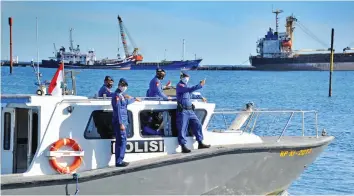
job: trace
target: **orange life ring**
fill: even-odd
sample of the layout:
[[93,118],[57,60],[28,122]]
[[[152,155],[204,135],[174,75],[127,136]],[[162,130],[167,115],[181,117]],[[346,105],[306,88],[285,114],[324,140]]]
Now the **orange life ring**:
[[[82,161],[82,157],[80,156],[75,156],[75,159],[72,165],[70,166],[64,167],[57,163],[56,157],[54,156],[50,156],[49,159],[50,164],[54,169],[60,173],[68,174],[76,170],[81,165]],[[62,147],[65,146],[69,146],[75,151],[82,151],[81,147],[78,144],[75,140],[68,138],[62,138],[64,139],[60,139],[54,143],[53,144],[50,149],[50,151],[56,151]]]

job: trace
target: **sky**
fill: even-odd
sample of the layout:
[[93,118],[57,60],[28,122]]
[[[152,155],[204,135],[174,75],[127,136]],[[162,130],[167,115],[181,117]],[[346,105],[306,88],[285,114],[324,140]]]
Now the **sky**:
[[[334,47],[338,53],[348,46],[354,47],[354,1],[334,1],[330,2],[326,1],[271,2],[263,1],[257,2],[223,1],[197,1],[193,2],[185,1],[166,2],[126,1],[109,1],[105,2],[93,1],[78,1],[74,2],[66,1],[1,1],[1,60],[9,59],[9,32],[8,17],[13,17],[13,54],[23,61],[37,60],[36,23],[36,17],[38,17],[38,40],[39,60],[54,56],[54,42],[58,50],[62,46],[69,48],[69,29],[73,28],[73,34],[74,46],[80,45],[81,51],[85,52],[89,49],[94,48],[98,59],[105,58],[115,58],[119,47],[123,56],[123,47],[118,38],[119,32],[117,16],[121,16],[124,24],[133,40],[127,40],[129,52],[133,52],[133,41],[144,57],[144,61],[155,61],[164,59],[166,54],[167,60],[182,60],[183,49],[182,40],[185,39],[185,59],[203,58],[201,65],[249,65],[248,59],[250,55],[256,55],[256,41],[265,35],[270,26],[275,30],[275,16],[272,12],[272,8],[284,10],[279,17],[279,28],[281,32],[285,32],[285,18],[293,13],[299,22],[330,47],[331,28],[335,29]],[[295,26],[293,46],[295,50],[300,49],[324,49],[323,45],[308,35],[300,28]]]

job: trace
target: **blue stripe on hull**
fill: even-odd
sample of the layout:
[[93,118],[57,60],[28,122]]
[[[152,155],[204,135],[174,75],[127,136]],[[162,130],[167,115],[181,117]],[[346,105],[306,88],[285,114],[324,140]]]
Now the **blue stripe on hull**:
[[[72,69],[109,69],[126,70],[130,70],[132,65],[135,62],[126,62],[124,63],[119,63],[107,65],[102,65],[98,64],[94,65],[79,65],[65,64],[65,68]],[[59,62],[55,61],[42,61],[42,63],[40,66],[40,67],[47,68],[58,68],[59,64]]]
[[158,62],[140,62],[132,65],[131,70],[154,70],[158,67],[167,70],[194,70],[198,68],[200,63],[202,60],[203,59],[200,59],[196,60],[178,61]]

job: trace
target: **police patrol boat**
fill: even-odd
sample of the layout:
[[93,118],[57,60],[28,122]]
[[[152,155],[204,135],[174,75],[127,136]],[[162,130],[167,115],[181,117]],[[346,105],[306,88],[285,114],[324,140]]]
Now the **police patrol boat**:
[[[34,195],[43,194],[54,195],[85,194],[136,194],[186,194],[190,195],[217,194],[250,194],[255,195],[282,194],[322,152],[335,137],[327,135],[324,131],[320,134],[317,127],[317,115],[316,111],[259,109],[249,102],[245,108],[237,111],[217,110],[214,103],[207,103],[194,99],[195,111],[203,126],[204,141],[212,146],[207,149],[197,149],[197,143],[193,136],[189,133],[187,146],[193,151],[187,154],[182,153],[177,141],[176,118],[176,102],[145,98],[128,106],[128,111],[131,121],[127,142],[125,160],[131,163],[126,168],[115,167],[114,152],[114,135],[111,123],[112,111],[110,98],[104,98],[77,96],[74,79],[72,89],[68,89],[66,84],[60,85],[65,92],[59,96],[47,95],[43,88],[38,91],[38,95],[2,94],[1,161],[1,184],[2,194],[29,194]],[[266,131],[264,124],[258,122],[262,114],[284,113],[290,115],[285,117],[285,126],[280,129],[268,128],[275,136],[257,136],[254,130],[257,126]],[[294,123],[301,128],[291,131],[288,126],[297,113],[302,117],[302,123]],[[311,130],[308,125],[304,126],[305,114],[312,113],[315,119],[315,125]],[[151,135],[144,134],[144,129],[147,125],[160,130],[161,134]],[[211,122],[218,117],[222,119],[216,120],[217,125],[226,123],[226,129],[217,129],[212,127]],[[154,122],[151,126],[146,117],[152,117]],[[286,136],[287,133],[295,134],[299,131],[298,135]],[[50,88],[48,92],[54,92]],[[311,135],[310,130],[315,131]],[[229,127],[227,121],[231,122]]]

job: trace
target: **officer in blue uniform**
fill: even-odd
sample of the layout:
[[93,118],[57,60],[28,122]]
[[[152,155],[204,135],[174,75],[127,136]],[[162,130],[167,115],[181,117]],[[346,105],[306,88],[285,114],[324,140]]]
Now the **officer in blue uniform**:
[[156,68],[156,73],[155,77],[151,80],[149,84],[149,88],[146,95],[148,97],[160,97],[164,99],[162,100],[169,100],[172,98],[167,96],[166,96],[164,92],[163,91],[163,86],[161,82],[161,80],[163,80],[166,74],[164,69],[159,68],[157,70]]
[[128,104],[130,104],[136,101],[140,101],[140,99],[132,97],[128,98],[124,97],[124,92],[127,90],[128,84],[126,79],[122,78],[119,81],[117,90],[113,94],[111,103],[113,110],[112,123],[116,138],[115,146],[115,150],[116,166],[119,167],[126,167],[129,163],[123,161],[125,155],[126,147],[127,133],[130,134],[129,126],[130,120],[128,116],[127,108]]
[[114,81],[110,76],[106,76],[104,80],[104,84],[103,85],[100,89],[98,93],[98,97],[103,97],[103,94],[106,94],[107,97],[110,97],[114,94],[111,91],[111,87],[112,89]]
[[185,146],[186,142],[186,135],[188,131],[188,125],[192,125],[193,132],[198,142],[198,149],[207,148],[211,147],[209,145],[203,144],[203,140],[202,125],[197,117],[194,112],[194,106],[190,99],[194,99],[198,98],[203,99],[203,102],[207,100],[200,95],[196,95],[192,94],[192,92],[202,88],[205,84],[205,80],[203,80],[197,85],[189,87],[188,83],[190,76],[186,72],[182,72],[180,78],[181,79],[176,88],[177,104],[177,117],[176,121],[178,133],[178,141],[182,148],[182,153],[188,153],[192,151]]

